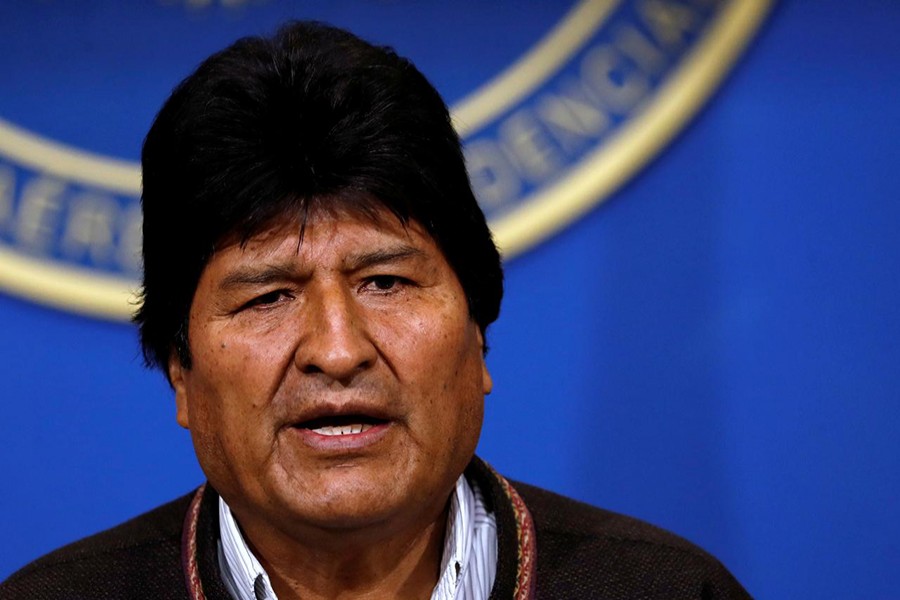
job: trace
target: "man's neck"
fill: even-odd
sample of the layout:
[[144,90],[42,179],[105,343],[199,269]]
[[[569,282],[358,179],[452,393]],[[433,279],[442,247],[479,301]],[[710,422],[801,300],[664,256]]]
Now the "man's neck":
[[279,600],[302,600],[368,598],[395,598],[426,599],[430,597],[439,576],[447,513],[446,505],[436,516],[398,531],[384,532],[376,529],[360,531],[308,531],[298,536],[285,536],[282,531],[249,522],[249,531],[239,519],[247,542],[265,570]]

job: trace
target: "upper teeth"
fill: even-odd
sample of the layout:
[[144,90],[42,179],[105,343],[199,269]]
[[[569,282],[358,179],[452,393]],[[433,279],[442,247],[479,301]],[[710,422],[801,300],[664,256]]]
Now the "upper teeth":
[[329,436],[354,434],[358,434],[371,428],[373,426],[369,424],[349,424],[351,425],[333,426],[325,426],[311,430],[318,434]]

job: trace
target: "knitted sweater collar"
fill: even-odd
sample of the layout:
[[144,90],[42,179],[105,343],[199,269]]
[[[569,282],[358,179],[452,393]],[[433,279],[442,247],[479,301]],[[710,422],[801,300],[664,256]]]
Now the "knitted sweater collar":
[[[534,525],[530,514],[522,499],[510,483],[479,458],[475,457],[466,470],[466,476],[478,483],[482,490],[487,508],[495,513],[497,521],[498,549],[498,566],[490,600],[512,599],[519,600],[534,600],[536,565],[536,545]],[[193,600],[231,600],[219,573],[217,554],[218,526],[218,495],[211,486],[204,484],[195,493],[186,515],[182,536],[182,564],[189,596]]]

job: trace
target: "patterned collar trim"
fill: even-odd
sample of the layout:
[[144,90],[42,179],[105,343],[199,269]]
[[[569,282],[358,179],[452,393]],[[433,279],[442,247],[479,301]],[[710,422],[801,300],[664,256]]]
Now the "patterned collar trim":
[[[509,482],[488,466],[488,473],[496,479],[512,508],[516,524],[517,544],[517,570],[516,583],[513,595],[514,600],[533,600],[535,596],[536,542],[534,524],[531,516],[523,500]],[[200,575],[197,556],[197,535],[201,506],[207,484],[203,484],[196,491],[186,514],[182,537],[182,563],[187,589],[191,600],[206,600]]]
[[182,537],[182,565],[188,591],[191,600],[206,600],[200,576],[197,558],[197,532],[201,505],[206,486],[205,482],[196,491],[186,514]]
[[535,598],[536,568],[537,553],[535,528],[531,515],[524,501],[510,483],[490,466],[484,463],[488,471],[497,481],[512,507],[516,523],[517,541],[517,570],[516,583],[513,595],[514,600],[531,600]]

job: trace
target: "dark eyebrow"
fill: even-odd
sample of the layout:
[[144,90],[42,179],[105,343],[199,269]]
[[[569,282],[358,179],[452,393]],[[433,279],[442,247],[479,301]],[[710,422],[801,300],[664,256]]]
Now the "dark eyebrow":
[[219,285],[219,289],[226,289],[245,286],[260,286],[269,284],[278,281],[295,280],[298,276],[297,271],[290,265],[283,265],[273,264],[260,268],[251,266],[233,271],[223,278]]
[[[303,277],[292,262],[285,264],[271,264],[260,267],[250,266],[238,269],[230,273],[221,280],[218,287],[224,290],[246,286],[263,286],[276,282],[295,281]],[[392,263],[407,259],[425,256],[425,252],[412,246],[403,245],[396,247],[378,250],[349,256],[344,263],[344,268],[350,271],[358,271],[376,265]]]
[[407,245],[403,245],[393,248],[383,249],[351,256],[345,261],[345,268],[351,271],[358,271],[376,265],[398,262],[410,258],[419,258],[425,256],[425,252],[420,249]]

